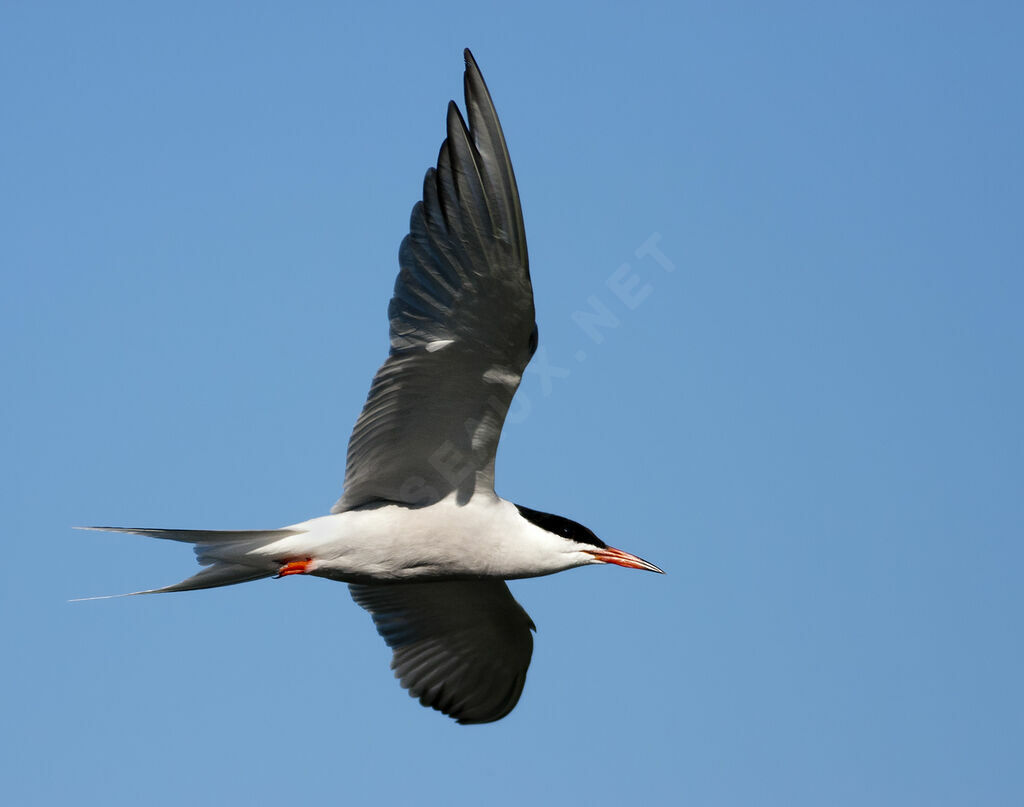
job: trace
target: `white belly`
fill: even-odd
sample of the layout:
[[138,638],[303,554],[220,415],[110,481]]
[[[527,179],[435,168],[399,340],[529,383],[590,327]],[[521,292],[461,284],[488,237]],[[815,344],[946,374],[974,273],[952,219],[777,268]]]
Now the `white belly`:
[[317,518],[287,528],[302,532],[250,551],[250,555],[264,556],[268,562],[283,563],[294,560],[311,560],[310,574],[347,582],[372,582],[475,577],[517,578],[550,573],[579,564],[547,551],[551,536],[523,519],[513,504],[497,497],[476,494],[464,506],[455,505],[454,496],[427,507],[415,508],[393,505],[365,508]]

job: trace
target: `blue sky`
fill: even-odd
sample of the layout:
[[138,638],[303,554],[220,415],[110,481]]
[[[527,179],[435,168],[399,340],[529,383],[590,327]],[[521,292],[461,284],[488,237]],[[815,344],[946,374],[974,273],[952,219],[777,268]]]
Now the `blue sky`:
[[[9,804],[532,803],[748,805],[1007,804],[1024,802],[1021,620],[1024,505],[1022,198],[1021,11],[1013,4],[594,4],[546,3],[346,8],[344,4],[5,3],[0,14],[0,175],[0,367],[4,376],[1,499],[6,522],[0,617],[7,650],[0,672],[0,765]],[[441,141],[446,100],[461,99],[463,46],[475,52],[503,119],[523,199],[545,364],[525,380],[498,454],[498,491],[511,500],[581,520],[607,541],[663,566],[666,577],[603,567],[512,584],[539,629],[525,696],[510,717],[492,726],[460,727],[411,701],[390,677],[387,648],[341,584],[295,577],[205,592],[68,605],[66,599],[173,583],[194,570],[188,549],[130,536],[75,533],[70,525],[99,523],[198,528],[274,527],[326,512],[340,492],[347,437],[386,347],[386,307],[410,210]],[[597,304],[612,324],[589,333],[577,316]],[[631,281],[640,301],[614,292]]]

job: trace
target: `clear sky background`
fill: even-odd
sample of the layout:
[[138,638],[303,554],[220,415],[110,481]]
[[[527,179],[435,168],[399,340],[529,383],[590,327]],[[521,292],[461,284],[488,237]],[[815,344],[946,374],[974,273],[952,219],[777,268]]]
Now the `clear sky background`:
[[[454,804],[937,805],[1024,804],[1024,657],[1022,653],[1024,494],[1022,67],[1020,5],[931,3],[448,4],[96,3],[4,3],[0,12],[0,204],[3,540],[0,771],[8,805],[439,803]],[[472,47],[498,104],[520,184],[533,270],[544,365],[525,380],[500,447],[497,490],[508,499],[581,520],[608,542],[661,564],[668,576],[594,567],[512,585],[539,628],[525,695],[501,723],[463,728],[410,700],[388,672],[389,651],[341,584],[298,577],[196,593],[73,604],[66,599],[171,584],[195,571],[188,548],[137,537],[72,532],[74,523],[206,528],[274,527],[326,512],[340,492],[347,438],[386,346],[386,308],[410,211],[442,139],[446,100],[462,96],[462,47]],[[610,313],[596,340],[573,316],[597,304]],[[635,279],[636,300],[611,288]],[[642,252],[654,236],[663,259]]]

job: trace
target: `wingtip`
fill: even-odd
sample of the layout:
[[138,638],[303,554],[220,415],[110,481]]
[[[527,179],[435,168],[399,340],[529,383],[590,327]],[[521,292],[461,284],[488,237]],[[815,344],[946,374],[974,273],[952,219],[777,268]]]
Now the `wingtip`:
[[467,47],[464,51],[464,56],[466,77],[465,81],[475,83],[482,81],[482,74],[479,66],[470,50]]

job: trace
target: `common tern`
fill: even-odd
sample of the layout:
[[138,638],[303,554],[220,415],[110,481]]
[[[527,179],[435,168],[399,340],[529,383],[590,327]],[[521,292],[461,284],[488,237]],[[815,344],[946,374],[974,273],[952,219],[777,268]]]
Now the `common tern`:
[[533,649],[533,621],[510,593],[506,580],[546,575],[584,565],[607,564],[661,573],[653,563],[607,545],[578,522],[511,503],[494,493],[494,466],[501,428],[524,371],[537,347],[538,337],[520,199],[505,140],[492,100],[472,54],[465,50],[465,119],[453,100],[447,109],[447,131],[435,167],[426,171],[422,200],[412,210],[410,228],[399,249],[400,270],[389,307],[390,353],[376,375],[349,441],[343,493],[330,514],[274,530],[221,531],[102,527],[88,529],[131,533],[193,544],[202,571],[176,584],[131,594],[201,590],[269,577],[312,575],[348,583],[354,600],[371,614],[377,629],[393,652],[392,667],[402,686],[423,703],[465,724],[494,722],[509,714],[520,698]]

